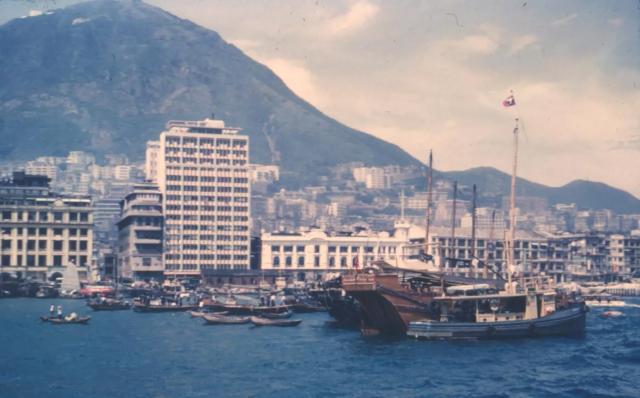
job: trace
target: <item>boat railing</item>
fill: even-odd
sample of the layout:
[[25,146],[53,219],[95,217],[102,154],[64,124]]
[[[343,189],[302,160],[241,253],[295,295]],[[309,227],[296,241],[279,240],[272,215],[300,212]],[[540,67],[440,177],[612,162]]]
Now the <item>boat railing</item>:
[[349,275],[342,275],[342,286],[345,290],[350,291],[358,291],[375,290],[376,284],[375,275],[373,274],[356,273]]
[[540,275],[540,276],[527,277],[520,280],[524,282],[522,288],[522,289],[527,292],[532,290],[535,291],[552,290],[556,288],[555,280],[553,276],[544,276]]

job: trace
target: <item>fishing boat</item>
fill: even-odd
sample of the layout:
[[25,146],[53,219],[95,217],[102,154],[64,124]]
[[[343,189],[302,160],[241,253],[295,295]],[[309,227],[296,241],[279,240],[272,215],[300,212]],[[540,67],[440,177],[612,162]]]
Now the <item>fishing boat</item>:
[[517,289],[517,291],[485,292],[482,286],[464,286],[448,288],[446,295],[434,298],[431,307],[432,313],[430,319],[411,322],[406,335],[419,339],[491,339],[569,335],[578,335],[584,333],[587,308],[581,303],[573,304],[562,308],[558,306],[558,295],[551,285],[546,289],[539,283],[535,289],[532,284],[525,289]]
[[102,298],[95,300],[88,300],[87,305],[95,311],[110,311],[127,310],[131,308],[131,303],[128,301],[117,299],[106,298],[102,297]]
[[210,315],[208,314],[203,316],[206,325],[223,325],[242,324],[246,324],[250,322],[250,317],[237,316],[215,315]]
[[90,316],[72,316],[75,314],[72,314],[66,317],[52,317],[42,316],[40,319],[44,322],[48,322],[56,325],[71,324],[87,324],[91,318]]
[[258,315],[262,318],[271,319],[287,319],[291,317],[293,313],[292,311],[285,311],[287,312],[277,313],[261,313]]
[[260,317],[255,316],[251,316],[250,319],[251,323],[255,326],[268,326],[289,327],[293,327],[299,325],[303,320],[275,319],[268,319]]

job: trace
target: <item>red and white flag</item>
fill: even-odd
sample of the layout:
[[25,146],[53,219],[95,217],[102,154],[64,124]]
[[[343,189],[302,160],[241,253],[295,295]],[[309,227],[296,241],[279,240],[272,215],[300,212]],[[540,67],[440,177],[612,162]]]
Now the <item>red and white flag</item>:
[[502,102],[503,107],[509,107],[514,106],[517,104],[513,95],[510,95],[504,100]]

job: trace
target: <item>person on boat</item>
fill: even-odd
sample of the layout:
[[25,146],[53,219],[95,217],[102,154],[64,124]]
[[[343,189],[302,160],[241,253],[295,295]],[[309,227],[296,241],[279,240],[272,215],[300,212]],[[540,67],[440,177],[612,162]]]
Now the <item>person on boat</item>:
[[57,314],[58,318],[62,318],[63,312],[62,306],[60,305],[58,305],[57,308]]
[[269,306],[275,306],[276,302],[276,298],[274,294],[271,294],[269,301]]
[[49,308],[50,317],[53,318],[55,313],[55,305],[51,304]]

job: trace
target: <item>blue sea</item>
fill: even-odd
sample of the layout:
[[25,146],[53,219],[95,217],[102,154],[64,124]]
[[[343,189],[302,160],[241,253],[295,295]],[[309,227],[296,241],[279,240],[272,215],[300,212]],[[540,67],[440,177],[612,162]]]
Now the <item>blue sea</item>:
[[[325,314],[301,314],[302,324],[295,328],[254,328],[248,325],[222,326],[204,326],[202,320],[192,318],[186,313],[143,314],[130,311],[92,313],[82,300],[1,299],[0,304],[0,398],[38,398],[49,397],[80,398],[143,397],[163,398],[212,397],[635,397],[640,396],[640,308],[623,309],[627,317],[620,319],[600,319],[598,309],[589,313],[586,337],[499,341],[436,342],[364,337],[357,331],[341,330],[326,324],[331,319]],[[93,317],[89,325],[51,325],[38,320],[52,303]]]

